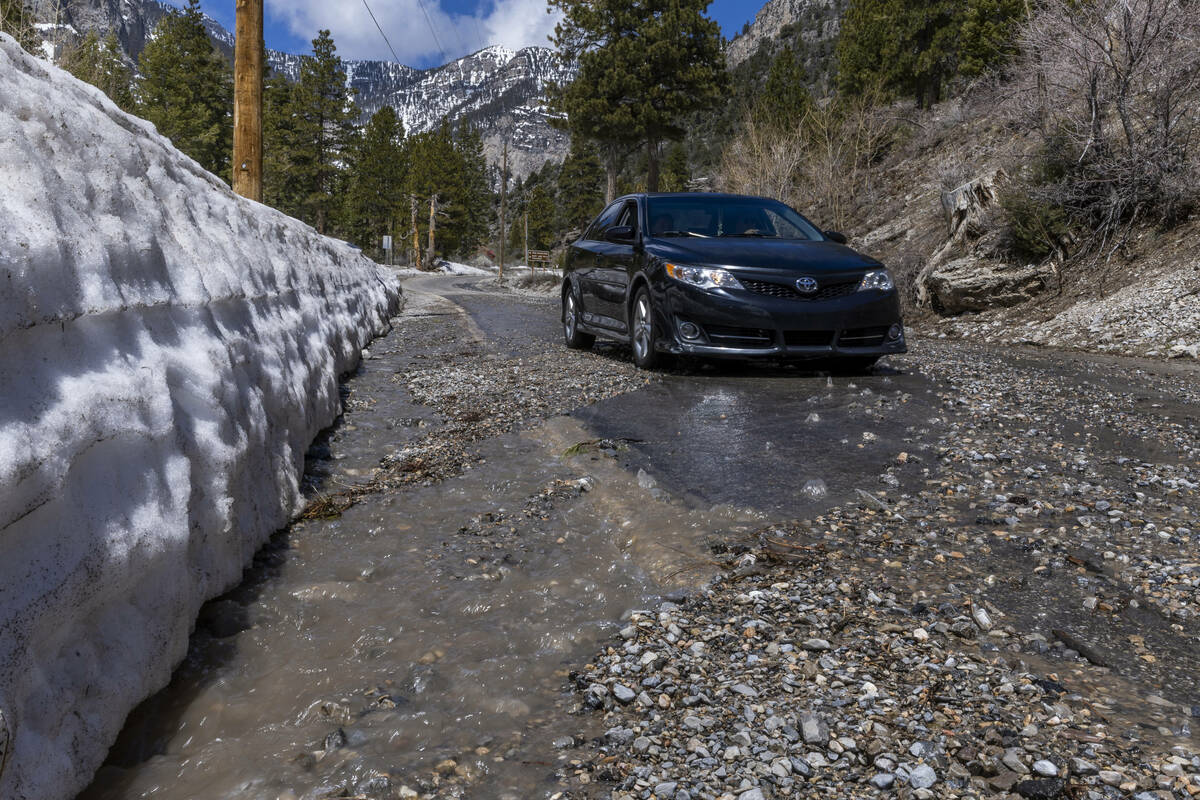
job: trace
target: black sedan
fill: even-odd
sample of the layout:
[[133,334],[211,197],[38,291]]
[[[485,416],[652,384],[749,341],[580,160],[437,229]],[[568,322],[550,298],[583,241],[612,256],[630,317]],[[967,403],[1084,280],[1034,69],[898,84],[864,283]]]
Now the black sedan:
[[590,348],[597,336],[629,343],[637,366],[652,369],[668,354],[710,358],[834,359],[846,368],[867,369],[882,355],[906,352],[899,300],[892,278],[882,264],[847,247],[842,234],[824,232],[785,204],[767,198],[705,193],[629,195],[610,204],[568,249],[562,291],[562,317],[566,344],[573,348]]

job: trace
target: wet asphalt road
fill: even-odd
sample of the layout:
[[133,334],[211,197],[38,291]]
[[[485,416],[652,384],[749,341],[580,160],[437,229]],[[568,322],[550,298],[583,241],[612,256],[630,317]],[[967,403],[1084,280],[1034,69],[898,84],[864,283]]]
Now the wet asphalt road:
[[[919,374],[894,368],[883,362],[871,375],[835,376],[802,367],[734,363],[660,374],[662,379],[639,391],[621,395],[571,413],[599,437],[627,441],[630,446],[621,459],[631,471],[644,470],[663,487],[697,507],[727,505],[787,516],[802,516],[854,496],[856,489],[871,491],[881,487],[880,478],[898,452],[923,452],[930,446],[930,419],[937,415],[935,385]],[[531,345],[563,348],[556,301],[506,303],[504,297],[481,289],[478,279],[435,280],[427,285],[464,308],[494,346],[516,352]],[[595,349],[615,359],[629,359],[627,348],[599,341]],[[898,473],[899,486],[911,486],[922,477],[915,467]]]

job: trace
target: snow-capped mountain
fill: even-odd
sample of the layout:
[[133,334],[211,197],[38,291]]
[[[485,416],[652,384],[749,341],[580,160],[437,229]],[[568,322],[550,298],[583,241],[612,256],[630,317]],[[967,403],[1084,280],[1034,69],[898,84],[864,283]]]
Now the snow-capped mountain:
[[[344,61],[348,84],[357,91],[356,101],[366,116],[388,104],[397,110],[408,133],[430,131],[447,118],[453,125],[467,122],[481,128],[490,160],[499,162],[503,139],[508,138],[512,171],[523,176],[549,160],[563,158],[569,145],[566,134],[552,127],[542,101],[542,88],[547,82],[560,80],[571,73],[548,48],[528,47],[517,51],[494,45],[439,67],[421,70],[391,61]],[[158,0],[34,0],[33,7],[43,25],[50,51],[60,52],[64,37],[76,36],[92,30],[115,32],[124,50],[135,61],[156,24],[174,8]],[[301,56],[268,50],[268,62],[272,69],[294,79],[299,75]],[[215,20],[206,17],[207,31],[217,47],[231,55],[235,37]]]

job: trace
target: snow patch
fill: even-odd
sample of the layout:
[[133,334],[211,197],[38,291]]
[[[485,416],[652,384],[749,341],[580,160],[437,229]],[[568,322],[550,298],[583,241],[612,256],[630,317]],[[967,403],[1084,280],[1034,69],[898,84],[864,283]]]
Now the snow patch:
[[201,603],[236,584],[253,552],[300,508],[299,481],[308,444],[340,411],[337,377],[356,365],[362,346],[384,330],[398,300],[398,280],[349,247],[265,206],[235,196],[226,185],[174,149],[149,123],[121,112],[98,90],[23,52],[9,36],[0,34],[0,307],[0,654],[0,798],[70,798],[90,780],[133,705],[164,685],[186,651],[189,632]]

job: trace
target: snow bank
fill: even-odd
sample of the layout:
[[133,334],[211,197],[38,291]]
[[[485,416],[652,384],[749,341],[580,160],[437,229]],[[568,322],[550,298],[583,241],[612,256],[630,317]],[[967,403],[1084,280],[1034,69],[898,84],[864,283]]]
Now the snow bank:
[[356,252],[269,208],[242,199],[155,133],[152,125],[119,112],[99,91],[24,53],[10,38],[0,34],[0,721],[0,797],[9,800],[68,798],[88,782],[133,705],[166,683],[185,646],[200,603],[234,585],[254,551],[297,510],[303,455],[312,437],[339,412],[337,376],[355,365],[363,345],[383,330],[398,298],[398,282]]

